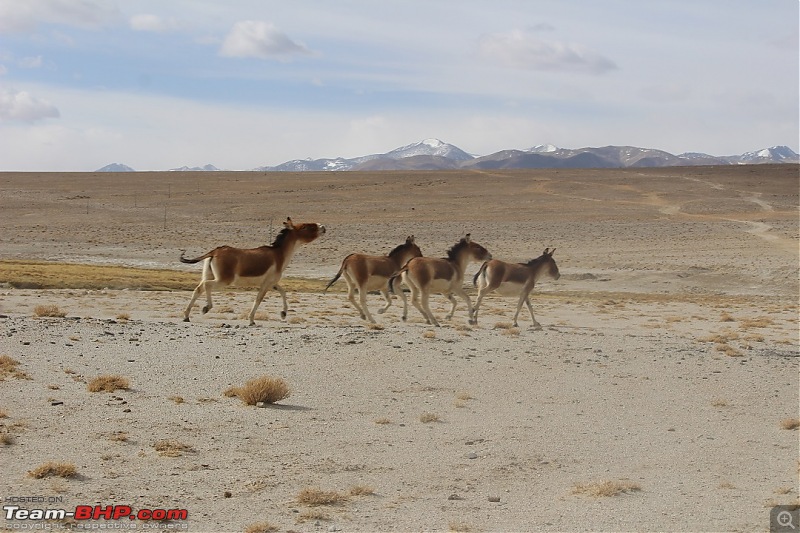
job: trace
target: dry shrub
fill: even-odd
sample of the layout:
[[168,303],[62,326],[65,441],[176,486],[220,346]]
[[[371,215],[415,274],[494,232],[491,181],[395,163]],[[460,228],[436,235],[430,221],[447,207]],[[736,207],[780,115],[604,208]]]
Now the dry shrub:
[[224,392],[226,396],[233,395],[238,396],[246,405],[255,405],[261,402],[271,404],[284,399],[290,396],[291,392],[287,382],[280,378],[273,378],[267,375],[249,380],[243,387],[231,388]]
[[127,313],[121,313],[116,316],[117,321],[118,320],[124,322],[126,322],[130,320],[130,315]]
[[726,407],[730,404],[724,399],[718,398],[716,398],[711,401],[711,405],[714,407]]
[[246,526],[244,533],[271,533],[280,529],[276,526],[267,522],[259,522]]
[[373,324],[371,323],[366,325],[366,329],[376,331],[381,331],[385,329],[383,325],[379,324]]
[[494,329],[500,329],[507,330],[513,328],[513,324],[509,322],[498,322],[494,324]]
[[584,494],[596,497],[609,497],[618,495],[624,493],[635,492],[641,490],[641,486],[638,484],[629,480],[610,480],[581,484],[576,484],[573,488],[572,494]]
[[49,305],[37,305],[34,309],[34,316],[39,317],[51,317],[62,318],[66,316],[66,312],[62,310],[56,305],[51,304]]
[[435,331],[431,330],[428,330],[424,332],[422,336],[426,339],[432,339],[436,338],[436,334]]
[[463,522],[451,521],[448,525],[449,531],[456,533],[469,533],[472,531],[472,527],[468,524]]
[[118,389],[123,390],[127,390],[130,388],[129,381],[125,378],[119,375],[102,375],[104,376],[99,376],[93,379],[88,383],[87,388],[90,392],[113,392]]
[[348,497],[335,491],[324,491],[318,488],[304,488],[296,497],[297,502],[304,505],[313,506],[334,505],[341,504],[347,501]]
[[780,423],[780,428],[787,430],[794,430],[800,428],[800,419],[796,418],[785,418]]
[[516,336],[520,335],[520,329],[516,327],[506,328],[502,333],[505,335]]
[[13,436],[7,433],[0,433],[0,444],[5,445],[10,445],[14,443],[14,439]]
[[773,320],[769,317],[757,317],[759,318],[748,319],[744,319],[740,321],[740,329],[759,328],[764,328],[769,326],[773,324]]
[[420,420],[422,423],[426,423],[439,422],[440,418],[438,414],[427,412],[425,412],[420,415]]
[[386,425],[391,424],[391,420],[389,418],[385,417],[381,417],[374,420],[375,423],[379,425]]
[[736,320],[729,314],[730,313],[725,312],[723,312],[720,317],[720,321],[725,322],[732,322]]
[[180,456],[185,452],[193,451],[192,447],[173,439],[166,439],[156,442],[153,446],[159,455],[167,457],[176,457]]
[[727,344],[719,344],[716,346],[716,350],[724,353],[728,356],[733,357],[738,357],[743,355],[742,352],[731,346]]
[[185,403],[185,399],[183,397],[179,396],[175,395],[177,396],[170,396],[168,399],[172,401],[177,404],[181,404]]
[[17,368],[20,364],[20,362],[6,355],[2,355],[0,358],[0,381],[3,381],[7,377],[13,377],[19,379],[31,379],[29,375],[23,371]]
[[376,494],[372,487],[361,485],[357,485],[352,487],[349,491],[349,496],[368,496]]
[[56,477],[69,478],[77,476],[77,470],[74,464],[70,463],[50,461],[39,466],[35,469],[28,472],[28,475],[39,480],[46,477]]
[[127,442],[128,440],[128,435],[126,432],[122,431],[118,431],[111,433],[109,436],[109,440],[113,442]]

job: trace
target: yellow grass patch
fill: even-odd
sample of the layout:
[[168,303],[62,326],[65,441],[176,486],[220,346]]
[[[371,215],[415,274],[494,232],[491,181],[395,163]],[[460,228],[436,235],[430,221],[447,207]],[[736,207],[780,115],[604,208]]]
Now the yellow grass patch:
[[633,481],[627,480],[608,480],[581,484],[577,484],[573,487],[572,494],[582,494],[597,497],[610,497],[625,493],[635,492],[641,490],[641,486]]
[[66,312],[62,310],[56,305],[49,304],[51,305],[37,305],[34,309],[34,316],[39,317],[45,317],[62,318],[66,316]]
[[173,439],[165,439],[156,442],[153,446],[156,451],[162,456],[169,457],[177,457],[183,455],[183,452],[193,451],[192,447]]
[[47,477],[55,477],[70,478],[77,475],[77,470],[74,464],[62,462],[51,462],[53,461],[42,464],[35,469],[28,472],[28,475],[34,478],[39,479]]
[[[193,290],[200,279],[200,268],[195,272],[161,269],[150,269],[119,266],[75,264],[70,263],[24,260],[1,260],[0,265],[0,283],[6,283],[16,288],[45,289],[85,289],[98,290],[106,288],[115,289],[158,290]],[[326,283],[322,280],[295,278],[283,278],[280,283],[287,291],[304,292],[322,292]]]
[[800,428],[800,419],[796,418],[787,418],[782,420],[780,424],[780,428],[787,430],[792,430]]
[[271,533],[279,530],[280,528],[268,522],[259,522],[246,526],[244,533]]
[[0,381],[3,381],[7,377],[13,377],[17,379],[31,379],[29,375],[23,371],[17,368],[21,363],[7,355],[0,355]]
[[113,392],[118,389],[127,390],[130,388],[129,381],[125,378],[119,375],[102,375],[104,376],[99,376],[93,379],[88,383],[87,388],[90,392]]
[[274,378],[266,375],[247,381],[242,387],[231,387],[224,392],[224,395],[229,397],[238,396],[246,405],[255,405],[261,402],[271,404],[289,397],[291,393],[288,383],[280,378]]
[[334,505],[341,504],[347,501],[348,496],[334,491],[324,491],[318,488],[304,488],[296,497],[297,502],[304,505],[313,506]]

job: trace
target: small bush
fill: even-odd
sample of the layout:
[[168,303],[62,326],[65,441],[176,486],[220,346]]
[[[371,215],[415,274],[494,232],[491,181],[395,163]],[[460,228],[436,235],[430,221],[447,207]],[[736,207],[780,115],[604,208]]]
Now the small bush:
[[167,457],[177,457],[183,455],[183,452],[193,451],[192,447],[173,439],[167,439],[156,442],[153,446],[159,455]]
[[780,428],[787,430],[794,430],[800,428],[800,419],[796,418],[787,418],[782,420],[780,424]]
[[13,377],[19,379],[31,379],[29,375],[23,371],[18,369],[20,362],[6,355],[2,355],[0,358],[0,381],[3,381],[7,377]]
[[271,533],[279,530],[278,527],[268,522],[261,522],[257,523],[251,524],[245,528],[244,533]]
[[425,412],[420,415],[420,420],[422,423],[426,423],[439,422],[440,420],[440,416],[434,413]]
[[34,316],[39,317],[51,317],[62,318],[66,316],[66,312],[62,310],[56,305],[37,305],[34,309]]
[[341,504],[347,501],[347,496],[334,491],[324,491],[318,488],[305,488],[296,497],[297,502],[304,505],[313,506],[332,505]]
[[34,478],[39,479],[47,477],[54,477],[70,478],[77,475],[77,470],[74,464],[61,462],[52,462],[52,461],[43,464],[33,470],[28,472],[28,475]]
[[87,388],[90,392],[113,392],[118,389],[123,390],[129,390],[129,381],[124,377],[117,375],[103,375],[95,378],[88,383]]
[[604,481],[585,484],[576,484],[573,489],[573,494],[584,494],[596,497],[609,497],[624,493],[635,492],[641,490],[641,486],[634,482],[627,480],[621,480],[617,481]]
[[247,405],[255,405],[261,402],[270,404],[275,403],[290,396],[291,392],[287,383],[282,378],[273,378],[269,376],[262,376],[250,380],[241,387],[230,388],[224,392],[225,396],[237,396]]

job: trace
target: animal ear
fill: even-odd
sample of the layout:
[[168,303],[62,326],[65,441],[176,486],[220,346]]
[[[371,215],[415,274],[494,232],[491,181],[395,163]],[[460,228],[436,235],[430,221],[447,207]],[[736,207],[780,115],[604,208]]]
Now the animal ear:
[[553,248],[549,253],[549,254],[552,258],[553,253],[555,252],[556,248]]
[[295,227],[294,226],[290,217],[287,217],[287,220],[283,223],[284,227],[289,228]]
[[468,243],[471,242],[471,234],[469,233],[467,233],[464,238],[463,240]]
[[546,250],[544,250],[542,255],[550,255],[549,248],[548,246],[547,248],[544,249]]
[[408,235],[406,242],[410,244],[412,244],[415,242],[415,238],[414,235],[410,235],[409,237]]

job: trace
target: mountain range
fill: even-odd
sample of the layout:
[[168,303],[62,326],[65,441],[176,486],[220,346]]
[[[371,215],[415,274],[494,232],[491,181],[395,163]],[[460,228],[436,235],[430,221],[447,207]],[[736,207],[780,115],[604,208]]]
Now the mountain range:
[[[274,166],[262,166],[251,170],[268,172],[291,171],[359,171],[398,170],[490,169],[559,168],[610,168],[756,164],[779,163],[800,163],[800,156],[787,146],[776,146],[732,156],[717,156],[701,153],[691,152],[675,155],[661,150],[628,146],[610,146],[595,148],[590,147],[575,149],[560,148],[552,145],[538,145],[526,150],[509,149],[483,156],[472,155],[451,144],[435,139],[427,139],[422,141],[404,146],[383,154],[375,154],[351,158],[332,158],[293,160]],[[97,170],[97,172],[124,172],[134,170],[124,164],[114,163]],[[200,167],[183,167],[170,169],[176,171],[215,171],[219,169],[211,164]]]

